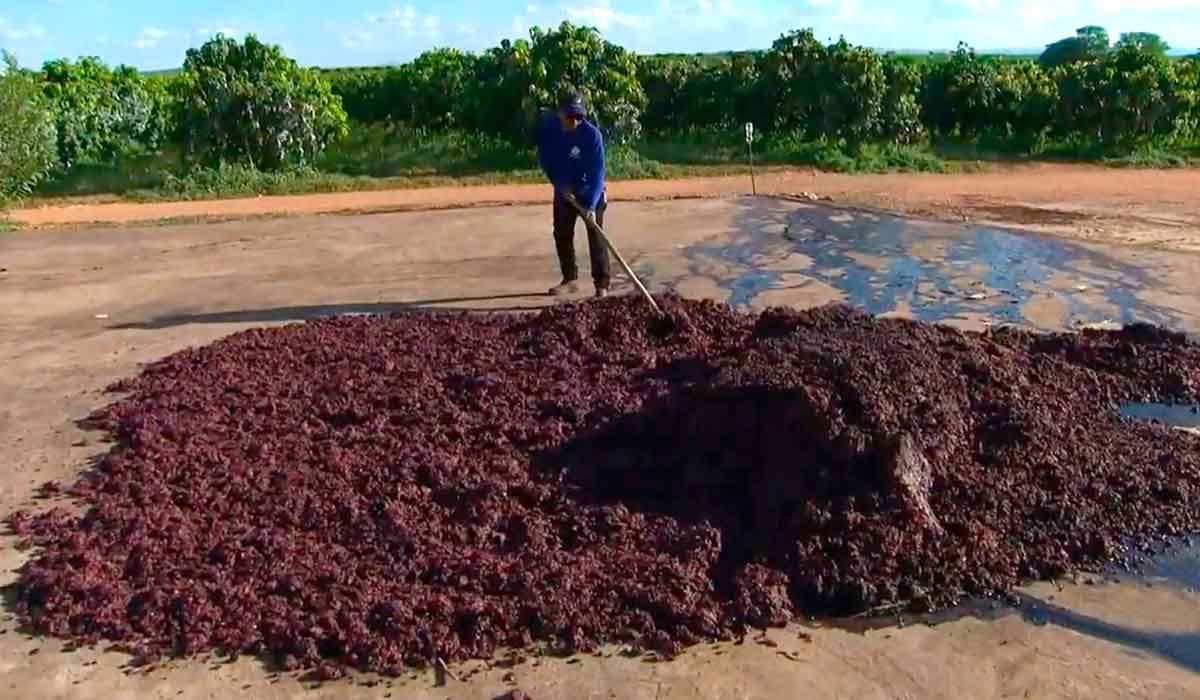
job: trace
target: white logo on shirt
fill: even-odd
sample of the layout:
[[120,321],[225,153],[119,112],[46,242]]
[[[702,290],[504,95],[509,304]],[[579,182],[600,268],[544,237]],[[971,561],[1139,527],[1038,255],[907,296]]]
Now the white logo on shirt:
[[577,146],[573,146],[568,154],[572,158],[577,159],[581,158],[581,149]]

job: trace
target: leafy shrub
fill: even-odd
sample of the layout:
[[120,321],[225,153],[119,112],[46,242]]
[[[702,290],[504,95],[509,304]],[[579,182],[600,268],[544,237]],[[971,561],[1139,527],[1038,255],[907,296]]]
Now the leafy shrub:
[[354,176],[380,177],[442,175],[478,175],[496,171],[536,170],[537,162],[532,146],[482,132],[451,129],[431,129],[395,124],[357,125],[348,138],[326,149],[316,164],[323,170]]
[[564,21],[556,30],[544,31],[536,27],[530,30],[528,92],[521,106],[528,121],[542,110],[555,108],[562,95],[569,91],[578,91],[587,99],[591,116],[607,133],[610,140],[616,142],[637,139],[641,129],[639,119],[647,103],[646,95],[637,79],[637,61],[632,53],[603,39],[595,29],[579,27]]
[[691,108],[694,98],[689,89],[696,74],[701,71],[700,61],[690,57],[669,57],[650,56],[638,58],[637,78],[647,98],[647,104],[642,122],[647,131],[657,132],[687,127],[708,126],[699,121],[691,121],[694,116]]
[[339,99],[332,93],[328,82],[314,70],[301,68],[277,46],[264,44],[251,34],[241,43],[220,35],[197,49],[189,49],[180,78],[178,129],[186,161],[213,167],[225,162],[241,162],[258,169],[272,170],[310,162],[329,143],[346,135],[349,121]]
[[525,103],[530,89],[531,77],[531,44],[526,40],[510,41],[506,39],[482,54],[476,62],[475,81],[473,89],[467,91],[463,97],[466,104],[464,125],[473,130],[501,134],[510,138],[521,139],[527,134],[533,114],[526,114]]
[[948,59],[933,64],[922,87],[921,101],[924,116],[931,129],[942,135],[955,135],[971,138],[978,137],[994,129],[995,119],[994,111],[998,98],[996,64],[982,59],[970,48],[962,44]]
[[1045,50],[1039,58],[1039,63],[1045,68],[1050,69],[1081,62],[1094,60],[1104,55],[1109,49],[1110,42],[1108,33],[1104,28],[1096,26],[1086,26],[1078,29],[1075,36],[1063,39],[1047,46]]
[[1114,46],[1114,49],[1133,48],[1140,52],[1161,56],[1166,56],[1172,47],[1157,34],[1145,32],[1131,32],[1122,34]]
[[1,53],[0,64],[0,203],[10,198],[28,195],[36,184],[47,175],[55,161],[55,131],[52,116],[33,77],[20,69],[15,59],[9,53]]
[[[681,164],[728,163],[744,155],[740,124],[753,120],[761,137],[756,150],[773,163],[813,163],[836,169],[937,167],[919,146],[932,137],[948,148],[981,152],[1070,153],[1115,158],[1192,146],[1200,135],[1200,60],[1169,60],[1161,37],[1146,33],[1123,34],[1113,47],[1104,28],[1088,27],[1049,47],[1039,60],[980,56],[964,44],[948,56],[918,58],[885,54],[844,41],[824,44],[809,30],[784,33],[767,52],[639,57],[608,41],[597,30],[565,23],[475,54],[439,48],[398,67],[308,70],[251,36],[243,44],[221,36],[188,53],[183,72],[173,77],[145,77],[126,67],[111,69],[94,58],[46,63],[40,88],[53,116],[58,161],[63,175],[127,171],[139,161],[155,166],[128,183],[150,182],[180,156],[189,169],[209,169],[195,180],[193,190],[224,182],[253,184],[222,166],[296,173],[312,165],[347,177],[482,174],[491,170],[516,171],[537,168],[527,136],[537,112],[553,108],[564,90],[583,92],[610,145],[609,161],[618,172],[662,173],[660,161]],[[356,130],[343,148],[326,148],[348,134],[349,118]],[[2,124],[10,138],[20,130]]]
[[[799,129],[811,139],[827,138],[842,139],[855,143],[881,137],[885,131],[884,111],[889,99],[888,72],[882,55],[870,49],[849,44],[844,39],[827,46],[818,41],[810,29],[786,34],[775,42],[765,57],[763,70],[768,99],[778,107],[773,124],[784,129]],[[889,100],[895,104],[899,101],[894,94]],[[898,131],[894,123],[889,129]]]
[[136,69],[126,66],[111,69],[97,58],[85,57],[74,63],[65,59],[48,62],[43,66],[43,92],[55,115],[58,158],[62,168],[68,168],[82,160],[113,163],[118,157],[135,155],[157,149],[170,135],[170,97],[167,81],[161,78],[143,78]]
[[884,77],[886,88],[883,103],[883,111],[880,129],[884,139],[889,142],[899,144],[910,144],[920,142],[926,138],[927,130],[921,119],[920,88],[925,78],[925,70],[923,64],[897,56],[887,56],[884,63]]
[[391,94],[388,76],[395,69],[379,68],[348,68],[344,69],[321,70],[321,74],[329,81],[332,93],[340,98],[344,110],[351,121],[369,123],[390,120],[399,102],[396,95]]
[[1197,86],[1195,69],[1184,62],[1177,65],[1164,56],[1143,50],[1136,44],[1123,46],[1096,60],[1061,68],[1055,74],[1061,96],[1061,129],[1063,133],[1107,145],[1144,143],[1152,139],[1195,133]]
[[390,91],[385,84],[385,91],[400,98],[392,114],[413,126],[439,128],[450,128],[463,123],[466,106],[465,93],[473,85],[476,59],[470,54],[450,48],[424,52],[412,62],[390,72],[387,78],[396,85]]
[[167,175],[159,190],[160,194],[179,199],[205,199],[244,195],[248,193],[269,194],[286,194],[293,190],[312,190],[311,183],[321,178],[322,174],[311,166],[300,166],[281,171],[267,172],[242,164],[224,163],[214,168],[199,168],[183,176]]

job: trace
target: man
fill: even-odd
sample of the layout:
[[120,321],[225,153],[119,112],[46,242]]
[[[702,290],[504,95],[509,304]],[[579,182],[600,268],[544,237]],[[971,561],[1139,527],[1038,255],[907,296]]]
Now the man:
[[[605,158],[603,140],[598,128],[588,120],[585,104],[579,94],[569,93],[561,103],[557,114],[548,115],[538,126],[537,139],[539,164],[554,188],[553,213],[553,233],[563,280],[548,291],[552,296],[577,292],[578,270],[575,256],[574,239],[576,221],[579,213],[567,198],[571,194],[585,211],[585,223],[602,226],[607,203],[605,196]],[[610,266],[608,249],[589,224],[588,240],[592,277],[597,298],[606,296],[610,283]]]

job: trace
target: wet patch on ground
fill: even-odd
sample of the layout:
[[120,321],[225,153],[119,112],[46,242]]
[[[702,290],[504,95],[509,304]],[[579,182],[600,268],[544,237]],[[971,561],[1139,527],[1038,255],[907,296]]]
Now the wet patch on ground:
[[[1033,585],[996,598],[971,598],[954,607],[921,614],[906,610],[879,610],[873,615],[812,621],[809,627],[838,629],[856,634],[891,634],[898,630],[915,625],[937,627],[969,619],[994,622],[1015,616],[1032,626],[1053,626],[1114,644],[1136,655],[1156,656],[1195,673],[1200,673],[1200,630],[1189,625],[1185,616],[1171,625],[1163,625],[1162,614],[1183,605],[1193,605],[1200,588],[1200,543],[1186,538],[1138,562],[1132,571],[1116,566],[1103,573],[1076,575],[1067,581]],[[1101,609],[1094,604],[1097,596],[1109,604]]]
[[806,278],[830,286],[842,295],[841,300],[875,314],[897,313],[927,321],[983,319],[983,325],[1007,324],[1038,328],[1075,327],[1097,323],[1147,322],[1167,326],[1179,326],[1179,316],[1172,310],[1139,298],[1140,291],[1156,287],[1152,270],[1120,260],[1097,248],[1042,235],[981,227],[954,226],[817,206],[803,206],[781,216],[777,226],[764,225],[760,215],[730,238],[693,245],[685,251],[692,275],[715,277],[732,306],[763,306],[758,297]]
[[1127,418],[1156,422],[1167,426],[1179,428],[1196,429],[1200,428],[1200,405],[1192,404],[1178,404],[1155,402],[1133,402],[1124,404],[1119,409],[1121,415]]

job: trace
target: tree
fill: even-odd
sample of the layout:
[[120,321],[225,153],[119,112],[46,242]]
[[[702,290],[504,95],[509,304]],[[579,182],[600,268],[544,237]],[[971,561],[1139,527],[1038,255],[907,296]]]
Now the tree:
[[1076,36],[1063,39],[1047,46],[1039,59],[1039,63],[1046,69],[1094,59],[1105,54],[1109,48],[1110,42],[1108,33],[1104,28],[1090,25],[1077,29]]
[[169,93],[163,79],[143,78],[136,69],[124,65],[112,70],[97,57],[84,57],[75,62],[65,59],[46,62],[43,67],[43,92],[52,108],[56,120],[58,157],[62,166],[67,169],[80,160],[88,159],[111,162],[120,156],[157,149],[169,134]]
[[895,96],[889,97],[888,73],[882,55],[868,48],[851,45],[843,39],[827,46],[818,41],[810,29],[788,33],[775,41],[772,48],[763,58],[764,90],[763,98],[776,106],[775,127],[802,130],[808,138],[833,138],[855,143],[882,136],[885,129],[884,110],[890,99],[896,105]]
[[522,106],[527,119],[531,119],[541,110],[553,109],[564,94],[570,91],[577,91],[585,97],[592,117],[607,133],[610,139],[616,141],[637,137],[640,133],[640,117],[647,104],[646,94],[638,80],[638,66],[635,56],[619,46],[603,39],[597,30],[564,22],[556,29],[547,31],[537,27],[530,29],[529,87]]
[[15,58],[6,52],[0,52],[0,203],[9,198],[29,195],[34,186],[49,173],[55,161],[55,130],[52,116],[33,77],[19,68]]
[[1158,34],[1143,32],[1122,33],[1114,48],[1119,49],[1130,48],[1156,55],[1165,56],[1171,48]]
[[395,101],[390,99],[386,92],[385,80],[393,69],[379,68],[348,68],[323,70],[322,74],[330,83],[331,91],[341,99],[343,108],[351,120],[366,123],[373,123],[391,118]]
[[189,49],[180,78],[178,124],[185,157],[190,163],[214,166],[229,161],[244,160],[254,168],[271,169],[310,162],[327,144],[346,135],[349,121],[338,97],[332,93],[329,83],[314,70],[302,68],[277,46],[264,44],[250,34],[243,43],[220,35],[197,49]]
[[1076,66],[1063,66],[1054,71],[1062,98],[1063,132],[1110,145],[1132,145],[1175,134],[1181,128],[1189,128],[1189,113],[1195,103],[1193,91],[1185,90],[1182,95],[1175,87],[1176,69],[1167,57],[1143,51],[1137,45],[1127,45],[1109,53],[1101,59]]
[[506,39],[480,56],[476,64],[474,87],[465,94],[467,126],[480,131],[497,133],[510,138],[518,139],[525,136],[533,115],[526,115],[524,105],[530,89],[531,79],[531,46],[527,40],[521,39],[510,41]]
[[394,106],[390,114],[413,125],[440,128],[461,126],[463,122],[466,90],[474,78],[476,58],[472,55],[452,48],[442,48],[423,53],[410,63],[404,65],[389,74],[385,82],[395,81],[395,87],[387,91],[404,104]]
[[684,125],[699,126],[690,119],[692,102],[689,87],[701,69],[699,61],[691,57],[663,56],[646,56],[638,58],[638,81],[647,96],[647,105],[642,121],[647,130],[656,131],[676,129]]
[[905,144],[918,142],[928,136],[927,130],[921,119],[920,89],[925,79],[928,67],[926,63],[916,61],[911,57],[890,54],[884,57],[884,68],[887,90],[884,101],[882,128],[883,135],[889,142]]
[[995,63],[981,59],[969,45],[961,44],[948,60],[938,62],[931,67],[922,88],[922,105],[925,118],[933,130],[943,135],[955,135],[967,138],[977,138],[987,133],[993,125],[998,94]]

